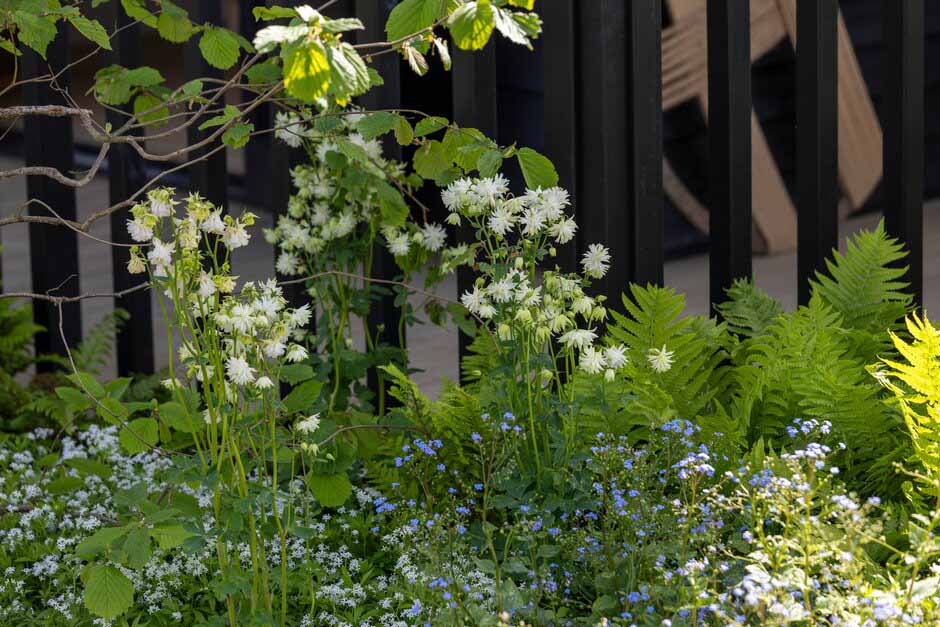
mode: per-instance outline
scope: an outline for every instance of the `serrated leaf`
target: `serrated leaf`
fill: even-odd
[[[174,401],[159,404],[158,411],[159,418],[172,428],[178,431],[186,433],[193,433],[197,431],[199,427],[191,416],[188,415],[186,410],[182,404]]]
[[[409,45],[402,46],[402,54],[412,71],[419,76],[423,76],[429,71],[429,66],[425,57],[415,48]]]
[[[498,173],[502,165],[503,160],[503,156],[501,152],[497,150],[486,150],[479,155],[476,166],[481,177],[493,177]]]
[[[213,67],[224,70],[231,68],[237,62],[240,52],[239,41],[232,32],[227,29],[213,26],[207,26],[201,37],[199,43],[199,48],[205,60]]]
[[[508,4],[514,6],[529,10],[533,10],[535,0],[508,0]]]
[[[410,211],[400,191],[393,186],[386,182],[378,180],[374,182],[376,192],[378,196],[380,204],[380,212],[383,225],[396,226],[402,226],[408,218]]]
[[[527,187],[531,189],[546,189],[557,186],[558,181],[558,175],[552,162],[547,158],[534,150],[530,148],[521,148],[516,153]]]
[[[174,4],[168,0],[162,0],[162,10],[157,20],[157,29],[160,36],[168,41],[175,43],[182,43],[187,41],[191,37],[195,30],[188,16],[188,12]]]
[[[352,493],[352,485],[348,477],[345,473],[341,473],[333,475],[310,475],[308,481],[308,485],[315,498],[325,507],[338,507],[344,504]]]
[[[149,529],[149,534],[157,543],[160,548],[164,550],[168,550],[182,545],[192,534],[180,525],[176,524],[156,526]]]
[[[417,137],[421,137],[438,131],[447,128],[449,123],[446,118],[434,116],[421,119],[415,126],[414,131],[414,135]]]
[[[17,35],[20,42],[39,53],[41,57],[45,59],[48,46],[56,37],[57,31],[54,22],[35,13],[23,10],[13,11],[13,20],[17,27]]]
[[[80,541],[75,550],[75,555],[83,560],[90,561],[110,550],[116,543],[128,533],[129,529],[126,527],[101,527],[89,536]]]
[[[411,144],[414,138],[414,132],[408,120],[400,116],[394,130],[397,142],[402,146]]]
[[[133,585],[127,577],[117,569],[111,566],[93,565],[88,568],[88,575],[85,584],[85,607],[94,614],[109,621],[117,617],[130,608],[133,603],[134,593]]]
[[[112,49],[108,35],[103,26],[96,20],[92,20],[79,15],[70,17],[67,20],[86,38],[102,48],[108,50]]]
[[[249,141],[254,130],[254,123],[239,122],[226,129],[222,136],[222,142],[226,145],[234,149],[239,149],[245,146]]]
[[[444,39],[435,38],[433,41],[435,48],[441,60],[443,66],[445,70],[449,71],[452,66],[452,60],[447,43]]]
[[[309,31],[309,27],[305,24],[291,26],[275,25],[265,27],[257,32],[252,43],[259,53],[269,52],[279,45],[284,45],[293,43],[305,36]]]
[[[245,75],[249,84],[269,84],[278,82],[282,77],[282,71],[280,66],[275,59],[270,59],[264,62],[256,64],[246,71]]]
[[[494,24],[497,30],[505,37],[514,43],[531,48],[531,41],[519,22],[513,19],[515,15],[511,12],[495,7],[493,10]]]
[[[152,558],[152,549],[150,535],[148,529],[139,527],[132,530],[125,539],[121,547],[125,555],[124,565],[132,569],[137,569],[143,567]]]
[[[294,385],[310,379],[316,374],[311,366],[304,364],[289,364],[284,366],[280,369],[279,376],[280,380],[288,383]]]
[[[293,8],[278,6],[270,7],[254,7],[252,11],[255,20],[260,21],[268,21],[276,19],[289,19],[297,17],[297,11]]]
[[[133,107],[135,115],[139,117],[140,122],[155,127],[166,125],[169,114],[168,107],[160,107],[162,100],[150,94],[140,94],[135,98]],[[148,114],[143,112],[149,111]]]
[[[329,86],[331,71],[324,48],[320,43],[315,41],[305,43],[301,45],[292,45],[284,60],[284,75],[285,86],[289,94],[305,102],[311,102],[326,94]]]
[[[99,404],[95,406],[97,416],[103,421],[113,425],[121,425],[128,414],[128,411],[120,401],[116,399],[108,397],[104,397],[99,400]]]
[[[371,85],[366,65],[356,50],[350,45],[346,43],[340,43],[327,49],[330,72],[330,87],[337,100],[344,104],[348,101],[350,97],[359,95],[367,91]]]
[[[396,6],[389,15],[385,28],[389,41],[395,41],[403,39],[430,26],[441,17],[446,6],[445,0],[405,0]]]
[[[442,145],[438,140],[433,140],[426,143],[416,151],[413,160],[415,172],[425,179],[434,179],[448,169],[452,163],[447,157]]]
[[[128,453],[134,454],[146,451],[157,444],[158,440],[158,425],[156,420],[152,418],[138,418],[130,422],[119,431],[119,440],[121,444]]]
[[[127,16],[134,20],[139,21],[152,28],[157,26],[158,17],[145,8],[144,4],[144,0],[121,0],[121,3]]]
[[[203,90],[203,82],[197,78],[184,84],[181,89],[182,94],[189,98],[193,98],[200,95]]]
[[[480,0],[466,3],[457,8],[450,16],[448,23],[452,37],[459,48],[466,50],[478,50],[484,47],[490,38],[494,27],[494,11],[488,0]]]
[[[385,134],[397,128],[401,116],[393,112],[382,111],[368,114],[359,119],[356,125],[357,130],[364,139],[370,140]]]
[[[283,402],[287,410],[291,412],[303,412],[312,406],[319,397],[323,384],[320,380],[308,380],[303,383],[294,389],[284,398]]]
[[[347,32],[355,30],[364,30],[365,27],[362,22],[357,18],[351,17],[349,18],[329,19],[324,21],[321,26],[324,31],[332,33],[338,33]]]
[[[148,87],[152,87],[163,83],[165,79],[157,69],[147,66],[142,66],[137,68],[124,70],[123,80],[132,86]]]

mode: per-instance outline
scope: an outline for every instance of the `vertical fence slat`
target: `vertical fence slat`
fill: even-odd
[[[453,114],[454,119],[460,126],[477,128],[488,137],[497,140],[498,128],[497,50],[495,37],[482,50],[475,52],[457,50],[453,52],[452,82]],[[472,269],[461,266],[457,273],[457,282],[458,298],[472,288],[475,277]],[[458,335],[458,354],[461,361],[466,354],[471,338],[461,332]],[[458,239],[462,242],[471,242],[474,236],[472,228],[464,224],[458,232]]]
[[[577,125],[578,117],[576,91],[578,74],[577,59],[576,0],[553,0],[538,8],[544,21],[542,38],[543,42],[544,115],[545,123],[543,148],[546,155],[554,164],[559,175],[559,185],[568,190],[573,199],[577,198]],[[578,263],[577,239],[558,247],[557,263],[566,271],[576,270]]]
[[[798,292],[800,305],[808,304],[810,296],[810,278],[825,268],[825,261],[838,242],[838,82],[837,52],[839,7],[837,0],[799,0],[797,7],[797,154],[798,202]]]
[[[44,294],[53,290],[54,295],[71,296],[79,294],[80,286],[78,272],[78,245],[76,233],[67,227],[43,224],[29,224],[30,255],[33,293]],[[43,116],[28,116],[24,118],[25,158],[27,165],[54,167],[67,175],[74,170],[73,137],[71,117],[51,118]],[[81,339],[81,303],[63,305],[62,330],[60,334],[58,308],[51,303],[36,301],[33,305],[35,322],[46,329],[35,338],[36,354],[51,353],[65,355],[63,337],[70,347]],[[76,191],[43,176],[29,176],[27,180],[27,198],[43,202],[54,210],[63,219],[76,220]],[[58,69],[67,66],[69,59],[69,36],[61,28],[59,33],[48,49],[46,61],[30,50],[22,56],[24,77],[46,76],[50,67]],[[24,102],[29,105],[66,104],[58,91],[46,81],[28,83],[23,89]],[[68,89],[69,72],[63,72],[55,81],[55,88]],[[49,210],[37,204],[31,204],[29,214],[49,217]],[[53,364],[39,363],[36,370],[47,371],[54,369]]]
[[[151,292],[140,291],[115,299],[114,306],[126,310],[131,318],[117,333],[116,350],[118,376],[127,376],[133,373],[151,374],[155,368],[153,323],[151,307]],[[146,183],[145,163],[130,145],[123,144],[111,145],[108,155],[109,181],[109,195],[111,204],[122,203]],[[118,2],[111,5],[112,24],[122,29],[112,40],[112,63],[131,68],[139,67],[142,63],[140,39],[142,31],[125,13]],[[126,246],[115,246],[111,248],[113,284],[114,291],[119,292],[135,286],[143,280],[142,276],[129,274],[126,267],[130,257],[129,250]],[[129,208],[110,214],[111,240],[125,245],[133,243],[127,231],[126,222],[130,217]],[[106,117],[114,128],[119,128],[128,118],[117,111],[109,110]],[[130,104],[124,110],[130,112]]]
[[[752,273],[751,136],[750,3],[737,0],[707,0],[709,93],[709,141],[710,303],[720,303],[726,299],[725,291],[735,279],[750,277]]]
[[[367,330],[383,344],[405,348],[405,329],[402,324],[403,310],[396,305],[394,292],[387,286],[375,285],[377,289],[386,293],[371,303]],[[391,109],[401,107],[401,64],[398,54],[385,54],[372,59],[372,65],[384,79],[384,85],[371,90],[359,98],[359,104],[366,110]],[[355,15],[360,18],[367,28],[359,34],[363,41],[381,41],[385,39],[384,27],[392,7],[388,0],[355,0]],[[395,260],[385,246],[376,244],[373,249],[371,276],[376,279],[393,280],[400,274]],[[387,134],[383,139],[384,154],[387,158],[402,159],[402,150],[395,138]],[[380,373],[374,369],[368,371],[368,387],[378,397],[386,393],[380,386]]]
[[[909,267],[907,278],[918,303],[923,303],[923,208],[925,156],[925,10],[924,0],[884,0],[883,7],[884,41],[884,98],[882,106],[884,137],[884,212],[887,231],[904,243],[910,254],[907,260]]]
[[[271,145],[275,141],[271,134],[265,133],[253,137],[244,148],[245,174],[243,178],[246,203],[252,206],[262,206],[266,195],[267,178],[256,173],[268,171]],[[262,25],[254,18],[253,8],[266,6],[266,0],[243,0],[239,4],[239,33],[249,41],[253,41],[255,35]],[[248,121],[258,130],[269,128],[268,122],[271,115],[271,104],[264,103],[254,109],[248,116]],[[256,94],[245,90],[242,94],[243,103],[256,99]]]
[[[612,303],[619,303],[630,274],[628,220],[625,210],[627,203],[627,155],[626,22],[626,11],[623,3],[615,0],[578,3],[578,66],[580,70],[577,91],[579,112],[578,129],[578,164],[576,208],[579,229],[577,241],[580,254],[592,243],[605,243],[611,250],[611,266],[606,277],[593,283],[594,292],[608,296]]]
[[[661,58],[662,0],[632,0],[627,9],[629,108],[629,170],[627,176],[629,191],[627,210],[629,214],[631,235],[630,266],[630,280],[641,285],[663,283],[664,264],[663,243],[663,214],[664,210],[663,171],[662,71]],[[626,285],[613,285],[614,290],[626,291]],[[615,307],[620,301],[613,301]]]
[[[210,156],[194,163],[187,168],[191,188],[216,205],[227,211],[228,199],[228,176],[226,150],[222,148]],[[223,78],[223,73],[206,62],[198,48],[198,36],[190,39],[184,47],[184,70],[187,80],[198,78]],[[187,4],[191,21],[196,24],[210,23],[221,24],[223,16],[222,9],[222,0],[190,0]],[[190,145],[200,142],[217,129],[211,128],[201,132],[197,127],[206,120],[201,120],[188,128],[188,140]],[[201,157],[219,146],[220,142],[212,142],[205,147],[190,153],[183,159],[193,159]]]

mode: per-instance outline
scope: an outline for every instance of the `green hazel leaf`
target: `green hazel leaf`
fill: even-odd
[[[187,41],[193,34],[195,29],[188,16],[188,12],[172,3],[167,0],[163,0],[162,5],[162,11],[157,21],[157,28],[160,36],[168,41],[175,43],[182,43]]]
[[[303,412],[312,406],[319,398],[323,383],[317,380],[308,380],[303,383],[294,389],[284,398],[283,402],[287,410],[291,412],[299,413]]]
[[[446,7],[446,0],[404,0],[392,10],[387,21],[385,29],[389,41],[395,41],[403,39],[425,29],[441,18]]]
[[[509,5],[518,7],[529,10],[533,10],[535,0],[508,0]]]
[[[447,155],[441,142],[433,140],[426,143],[416,151],[413,160],[415,172],[425,179],[434,179],[448,169],[451,164],[451,160],[447,158]]]
[[[272,84],[281,80],[282,76],[282,69],[276,59],[270,59],[266,61],[255,65],[248,69],[245,73],[248,83],[256,85],[261,84]]]
[[[294,385],[313,378],[315,372],[311,366],[304,364],[289,364],[284,366],[280,369],[279,376],[280,380],[288,383]]]
[[[254,124],[242,122],[239,122],[226,129],[222,136],[222,142],[226,145],[234,149],[239,149],[245,146],[249,141],[254,130]]]
[[[292,96],[304,102],[312,102],[326,94],[329,86],[331,71],[324,48],[318,41],[290,45],[284,60],[284,81],[287,92]]]
[[[120,377],[111,380],[104,385],[104,389],[108,397],[118,400],[122,397],[130,385],[133,380],[129,377]]]
[[[346,32],[356,30],[362,30],[366,29],[360,19],[352,17],[354,18],[327,19],[320,25],[325,32],[336,33]]]
[[[378,87],[385,85],[384,80],[377,70],[372,67],[368,67],[369,74],[371,87]]]
[[[529,38],[536,38],[541,34],[542,28],[542,21],[539,15],[535,13],[524,13],[516,12],[512,14],[512,18],[520,27]]]
[[[12,13],[13,21],[17,27],[17,35],[20,42],[39,53],[41,57],[45,59],[48,46],[56,37],[57,31],[54,21],[34,13],[23,10],[17,10]]]
[[[365,115],[357,122],[356,126],[357,130],[365,140],[370,140],[385,134],[397,128],[401,116],[393,112],[381,111]]]
[[[408,45],[404,45],[401,50],[403,55],[413,72],[419,76],[424,76],[429,70],[429,65],[424,55],[412,46]]]
[[[514,13],[497,8],[493,9],[495,27],[503,36],[512,42],[521,45],[531,48],[531,43],[525,31],[519,23],[513,19]]]
[[[84,599],[86,608],[95,615],[110,621],[123,613],[131,607],[134,597],[134,588],[129,579],[115,567],[100,565],[91,565],[88,569],[88,574],[85,584],[85,590]]]
[[[479,157],[477,161],[477,169],[482,177],[491,177],[496,175],[499,171],[502,165],[503,160],[503,156],[501,152],[497,150],[485,150]]]
[[[449,123],[446,118],[434,116],[421,119],[415,126],[414,131],[414,135],[417,137],[421,137],[438,131],[447,128]]]
[[[97,416],[103,421],[117,426],[122,424],[129,413],[123,404],[118,400],[108,397],[100,398],[99,404],[95,406]]]
[[[88,561],[94,559],[108,551],[122,538],[128,533],[129,529],[126,527],[102,527],[89,536],[84,539],[76,546],[75,555],[81,559]]]
[[[2,39],[0,42],[0,48],[9,52],[15,56],[21,56],[22,52],[18,50],[12,41],[7,39]]]
[[[414,138],[414,132],[409,122],[406,118],[399,116],[395,129],[395,136],[398,143],[403,146],[411,144]]]
[[[466,50],[478,50],[484,47],[491,36],[494,26],[494,13],[493,8],[488,0],[480,0],[466,3],[457,8],[451,15],[448,23],[452,37],[459,48]]]
[[[92,20],[81,16],[68,17],[68,21],[86,38],[93,42],[98,46],[107,50],[112,50],[109,38],[107,33],[103,26],[96,20]]]
[[[199,429],[199,425],[195,423],[195,418],[187,414],[186,408],[181,404],[174,401],[159,404],[158,411],[158,415],[163,422],[175,430],[185,433],[194,433]]]
[[[129,84],[133,86],[150,87],[163,83],[165,79],[157,69],[147,66],[144,66],[128,70],[127,69],[123,79]]]
[[[546,189],[554,187],[558,184],[558,175],[552,162],[547,158],[534,150],[530,148],[521,148],[516,153],[527,187],[531,189],[535,189],[539,188]]]
[[[193,98],[201,94],[204,86],[202,81],[198,79],[194,79],[184,84],[181,89],[182,94],[188,98]]]
[[[227,29],[213,26],[207,26],[199,41],[199,48],[205,60],[213,67],[224,70],[231,68],[237,62],[240,52],[240,46],[239,41],[232,32]]]
[[[297,17],[297,13],[295,9],[287,7],[276,6],[270,7],[257,7],[253,8],[252,12],[256,21],[269,21],[277,19],[291,19]]]
[[[119,431],[119,441],[126,451],[131,455],[149,450],[149,448],[156,445],[158,441],[158,424],[156,420],[152,418],[138,418],[130,422]]]
[[[404,199],[400,191],[390,184],[384,181],[377,180],[373,182],[379,200],[380,206],[380,213],[383,225],[394,226],[396,227],[401,226],[405,223],[410,213],[409,208]]]
[[[81,473],[86,475],[93,474],[103,479],[106,479],[111,476],[112,472],[111,468],[107,465],[98,461],[85,458],[71,458],[64,460],[65,464],[77,470]]]
[[[164,101],[150,94],[140,94],[135,98],[133,107],[135,115],[138,115],[140,122],[153,127],[158,127],[166,124],[169,115],[169,111],[167,107],[159,107]],[[150,113],[142,113],[148,111]]]
[[[144,0],[121,0],[121,3],[127,16],[134,20],[139,21],[152,28],[156,27],[158,22],[158,17],[145,8]]]
[[[98,71],[95,75],[94,91],[96,99],[102,103],[112,105],[119,105],[127,103],[130,99],[133,86],[126,79],[126,69],[117,65],[112,65]]]
[[[346,42],[327,48],[328,59],[330,70],[330,86],[337,100],[344,104],[348,101],[349,97],[359,95],[367,91],[370,86],[370,79],[366,65],[356,50]]]
[[[66,476],[52,481],[44,487],[49,494],[64,494],[69,493],[84,487],[84,481],[77,477]]]
[[[227,105],[224,109],[222,114],[213,117],[205,121],[199,126],[199,130],[204,130],[215,127],[222,126],[234,118],[239,116],[240,114],[239,110],[232,105]]]
[[[330,475],[309,475],[308,485],[315,498],[325,507],[338,507],[343,505],[352,493],[352,485],[348,477],[345,473]]]

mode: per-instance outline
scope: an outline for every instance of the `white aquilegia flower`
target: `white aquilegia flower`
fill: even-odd
[[[173,214],[174,208],[177,203],[172,197],[173,191],[169,188],[164,187],[149,191],[147,195],[150,202],[150,209],[152,214],[159,218],[169,217]]]
[[[597,336],[593,330],[581,329],[574,329],[567,332],[560,337],[560,341],[568,348],[575,348],[579,350],[583,350],[587,347],[592,345]]]
[[[255,388],[262,390],[268,389],[273,387],[274,383],[270,378],[266,376],[262,376],[257,379],[254,383]]]
[[[146,271],[146,264],[143,257],[139,253],[132,251],[127,265],[127,269],[130,274],[139,274]]]
[[[307,350],[303,346],[296,344],[292,344],[288,350],[286,356],[287,361],[293,363],[300,362],[307,358],[308,354]]]
[[[512,227],[514,223],[514,216],[510,210],[503,206],[496,208],[489,218],[488,223],[489,228],[495,233],[500,236],[504,236]]]
[[[608,269],[611,258],[609,251],[606,247],[600,244],[591,244],[588,249],[584,254],[582,260],[582,265],[587,276],[598,279],[603,278]]]
[[[573,218],[566,218],[551,225],[548,230],[549,234],[555,239],[556,243],[561,244],[567,243],[573,239],[577,230],[577,224]]]
[[[441,226],[434,223],[427,223],[422,227],[421,232],[423,239],[423,244],[426,249],[432,252],[437,252],[445,245],[446,239],[446,230]]]
[[[198,283],[199,285],[197,292],[201,298],[207,298],[213,295],[217,290],[215,283],[212,276],[203,270],[200,274]]]
[[[127,229],[129,234],[134,241],[141,242],[146,242],[151,240],[154,234],[153,229],[145,224],[141,219],[127,220]]]
[[[603,352],[609,368],[618,369],[627,363],[626,351],[626,347],[622,345],[608,347]]]
[[[320,425],[320,421],[319,414],[315,414],[297,422],[294,429],[300,433],[309,435],[317,431]]]
[[[461,299],[462,304],[472,313],[477,314],[481,307],[487,303],[486,297],[483,291],[478,286],[474,286],[473,290],[464,293]]]
[[[306,304],[290,312],[289,321],[291,325],[296,328],[301,328],[306,326],[309,322],[311,318],[311,310],[309,304]]]
[[[172,258],[174,247],[174,242],[169,242],[165,243],[155,237],[151,249],[148,253],[148,259],[152,266],[165,267],[172,265]]]
[[[410,248],[410,241],[408,235],[405,233],[399,233],[388,239],[388,247],[390,252],[395,256],[404,256],[408,255]]]
[[[302,144],[307,131],[301,123],[301,118],[293,112],[282,112],[277,113],[275,117],[275,135],[277,139],[283,142],[292,148],[299,148]]]
[[[225,228],[222,237],[223,243],[230,249],[234,249],[249,245],[250,236],[241,222],[235,222],[234,224]]]
[[[254,375],[255,369],[249,366],[248,362],[242,356],[233,356],[228,359],[226,363],[226,373],[230,381],[236,385],[243,386],[254,381]]]
[[[603,351],[597,350],[591,346],[587,346],[580,354],[580,367],[586,372],[590,374],[598,374],[605,370],[606,366],[606,362]]]
[[[653,370],[659,373],[664,373],[670,370],[672,366],[674,352],[667,350],[665,345],[660,349],[650,349],[647,356]]]
[[[300,262],[297,256],[288,252],[282,252],[278,257],[276,264],[276,270],[283,275],[295,275],[299,273],[300,267]]]
[[[206,232],[221,235],[225,232],[225,225],[221,217],[221,211],[212,211],[209,215],[200,225],[201,229]]]

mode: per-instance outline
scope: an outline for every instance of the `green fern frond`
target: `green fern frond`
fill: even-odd
[[[763,334],[773,321],[783,313],[783,307],[777,300],[755,286],[751,279],[737,279],[727,291],[728,300],[718,305],[717,309],[722,318],[727,324],[730,332],[739,336],[749,338]]]
[[[95,375],[100,375],[101,368],[106,365],[115,345],[118,332],[129,318],[129,314],[124,309],[116,309],[103,317],[93,328],[86,332],[82,340],[72,352],[76,367],[81,372],[85,372]]]
[[[911,310],[912,296],[905,291],[909,284],[902,280],[908,269],[897,264],[907,256],[902,245],[895,239],[887,236],[883,221],[873,230],[863,230],[849,239],[845,256],[835,250],[833,260],[827,260],[828,276],[818,272],[815,281],[811,281],[813,295],[842,315],[844,328],[879,333],[894,327]]]

